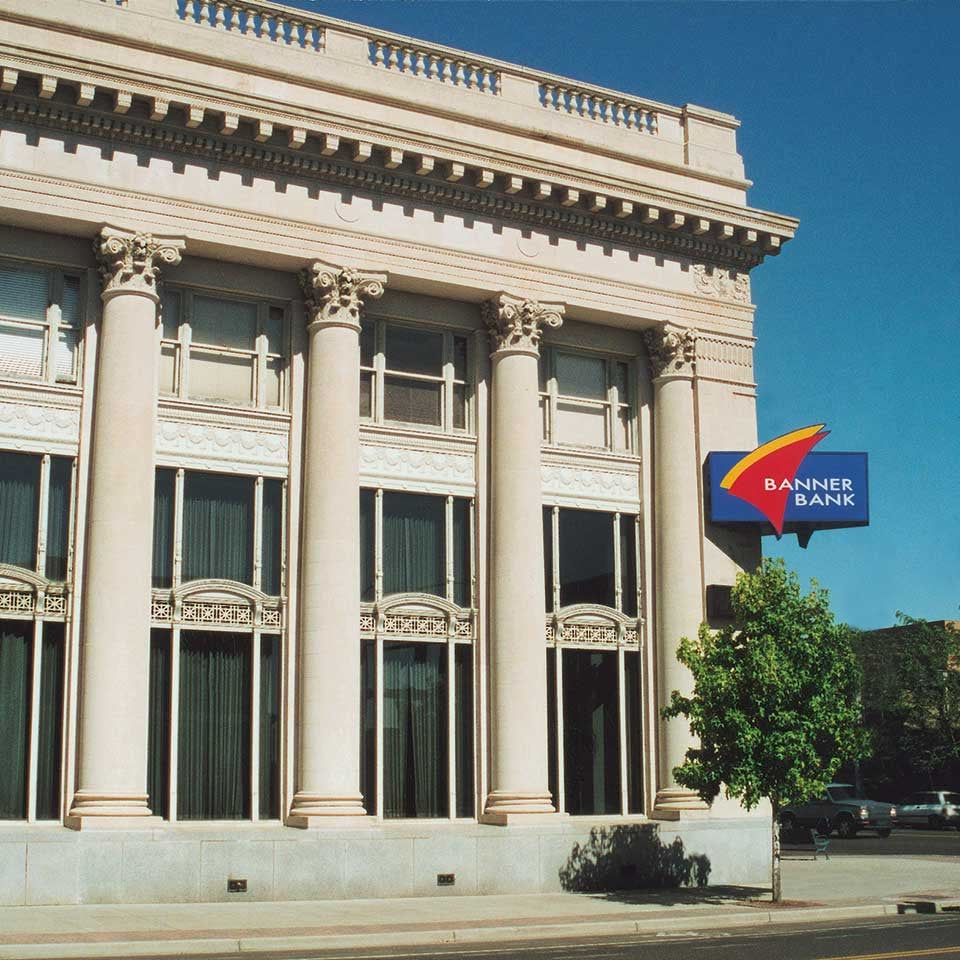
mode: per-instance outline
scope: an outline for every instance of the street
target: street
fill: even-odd
[[[843,840],[834,835],[828,849],[830,856],[852,855],[857,856],[951,856],[960,857],[960,831],[950,829],[938,831],[898,828],[887,838],[879,838],[873,833],[862,833],[851,839]],[[789,857],[792,852],[809,849],[809,845],[782,843],[782,849],[784,857]]]
[[[518,957],[533,960],[652,960],[709,960],[714,957],[741,960],[890,960],[921,957],[927,960],[956,960],[960,955],[960,914],[946,914],[929,917],[910,915],[839,924],[809,924],[770,928],[769,924],[749,932],[678,932],[616,939],[504,944],[470,947],[460,944],[442,948],[340,951],[311,954],[319,960],[376,960],[383,958],[419,960],[472,960],[511,960]],[[288,953],[274,956],[293,957]]]

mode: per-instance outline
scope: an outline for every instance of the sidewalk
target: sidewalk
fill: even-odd
[[[0,960],[66,957],[113,957],[258,954],[274,951],[307,951],[594,936],[609,936],[849,918],[897,913],[897,904],[911,899],[960,901],[960,861],[953,857],[834,857],[828,861],[789,857],[783,864],[784,906],[771,908],[767,889],[721,888],[594,895],[552,894],[519,896],[445,897],[387,900],[260,903],[0,907]]]

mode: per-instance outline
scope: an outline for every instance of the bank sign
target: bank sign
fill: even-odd
[[[819,424],[796,430],[763,444],[752,452],[716,452],[709,454],[710,518],[717,523],[769,523],[778,537],[785,532],[797,532],[808,537],[813,530],[868,525],[869,518],[867,454],[863,453],[815,453],[810,451],[829,433]]]

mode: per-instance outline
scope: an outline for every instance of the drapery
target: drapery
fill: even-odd
[[[642,741],[641,693],[640,680],[640,653],[627,651],[624,655],[624,682],[625,700],[624,709],[626,721],[626,739],[627,793],[628,813],[643,813],[643,778],[641,761]]]
[[[446,571],[444,525],[445,504],[444,497],[402,493],[389,491],[383,494],[383,595],[405,592],[427,593],[443,597],[446,592]]]
[[[460,644],[455,647],[455,746],[456,776],[456,816],[461,817],[473,817],[475,812],[474,781],[474,753],[473,749],[474,733],[473,698],[473,649],[471,645]]]
[[[41,457],[32,455],[4,452],[0,457],[0,563],[6,563],[32,570],[36,567],[38,511]]]
[[[240,634],[191,631],[181,633],[178,759],[178,819],[241,819],[249,817],[250,755],[250,663],[251,636]]]
[[[49,479],[45,571],[48,578],[55,581],[62,581],[66,579],[69,531],[70,497],[72,462],[69,458],[59,457],[51,457]]]
[[[617,655],[615,651],[563,650],[564,783],[566,812],[572,815],[596,815],[620,812],[620,780]]]
[[[280,788],[279,769],[280,747],[280,636],[262,635],[260,641],[260,704],[259,727],[259,818],[264,819],[280,819]]]
[[[184,484],[183,530],[183,580],[218,578],[250,584],[252,580],[254,482],[253,478],[207,473],[187,473]]]
[[[367,489],[360,489],[360,595],[361,601],[373,601],[375,593],[375,491]]]
[[[384,644],[384,817],[446,817],[448,812],[446,728],[446,649],[444,645],[427,643],[399,644]]]
[[[157,469],[155,476],[153,538],[152,581],[153,588],[169,588],[172,584],[173,562],[174,510],[175,471],[170,469]]]
[[[33,624],[29,622],[7,621],[0,624],[0,819],[25,819],[27,814],[27,779],[30,720],[29,716],[32,664],[32,642]]]
[[[272,596],[278,596],[281,591],[282,531],[283,482],[275,479],[266,479],[263,483],[262,514],[262,547],[261,590]]]
[[[169,630],[153,629],[150,638],[149,689],[148,712],[148,757],[147,788],[149,806],[153,814],[165,818],[169,816],[170,703],[171,683],[171,650],[172,636]]]
[[[64,673],[64,623],[48,621],[43,624],[41,651],[40,687],[38,731],[37,780],[36,817],[41,820],[54,820],[60,817],[61,760],[62,752],[62,720]]]
[[[360,772],[361,782],[360,786],[365,809],[368,815],[377,813],[376,748],[377,722],[376,687],[376,642],[372,640],[361,640],[361,663]]]
[[[471,572],[472,568],[470,546],[470,501],[462,498],[454,498],[453,503],[452,531],[453,547],[453,601],[463,607],[469,607],[471,603]]]

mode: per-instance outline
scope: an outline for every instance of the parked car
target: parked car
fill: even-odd
[[[914,793],[902,801],[898,806],[898,822],[915,827],[926,827],[932,829],[940,829],[951,826],[960,830],[960,793],[947,790],[934,790]]]
[[[852,838],[861,830],[875,831],[880,837],[887,838],[897,823],[897,808],[891,804],[870,800],[859,795],[855,787],[849,784],[831,783],[820,797],[806,804],[786,806],[780,813],[780,825],[784,834],[788,835],[798,828],[812,828],[825,835],[835,832],[842,838]]]

